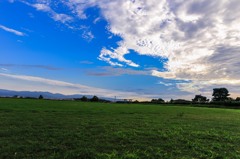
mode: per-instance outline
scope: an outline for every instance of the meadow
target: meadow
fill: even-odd
[[[203,158],[228,159],[240,158],[240,110],[217,108],[201,108],[197,107],[156,105],[100,103],[69,101],[60,101],[25,99],[10,99],[0,98],[0,158],[40,158],[44,159],[49,158],[73,158],[86,159],[96,158],[109,159],[113,158],[128,159],[148,158],[157,159],[174,159]]]

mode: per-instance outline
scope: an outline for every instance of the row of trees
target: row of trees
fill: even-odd
[[[110,101],[103,99],[96,97],[98,96],[93,96],[92,98],[88,98],[85,96],[84,96],[80,98],[74,98],[75,101],[91,102],[102,102],[106,103],[110,102]]]
[[[83,98],[74,98],[74,100],[78,100],[86,102],[87,101],[98,102],[100,100],[97,96],[93,96],[93,97],[89,99],[85,96],[81,97]]]
[[[213,95],[212,102],[221,102],[231,101],[235,100],[231,98],[228,90],[225,88],[214,88],[213,90],[212,97]],[[211,100],[207,99],[207,97],[200,95],[196,95],[194,99],[191,100],[194,102],[201,103],[208,102]],[[240,98],[235,99],[237,100]]]
[[[182,99],[173,100],[172,98],[169,102],[170,103],[180,103],[184,104],[191,103],[209,103],[209,102],[213,103],[217,103],[235,101],[240,101],[240,97],[238,97],[235,99],[231,98],[229,92],[226,88],[214,88],[213,91],[212,95],[213,97],[211,101],[209,100],[211,99],[207,99],[207,97],[200,95],[195,95],[195,97],[190,101]],[[164,103],[166,102],[162,99],[160,98],[158,99],[153,99],[152,98],[151,103]]]

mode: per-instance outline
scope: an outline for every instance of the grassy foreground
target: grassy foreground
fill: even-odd
[[[173,158],[228,158],[235,159],[240,158],[240,110],[220,109],[183,107],[152,105],[87,103],[68,101],[27,100],[25,99],[0,99],[0,158],[61,158],[137,158],[154,158],[152,159],[164,158],[168,159]]]

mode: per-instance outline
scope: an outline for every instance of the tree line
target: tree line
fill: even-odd
[[[195,96],[191,101],[183,99],[178,99],[174,100],[172,99],[168,102],[166,102],[162,99],[161,98],[157,99],[152,99],[151,103],[162,103],[179,104],[209,104],[216,105],[233,106],[240,106],[240,97],[238,97],[235,99],[231,98],[229,92],[227,88],[214,88],[213,91],[212,96],[213,96],[211,100],[209,99],[207,99],[207,97],[200,94],[201,95],[195,95]]]
[[[214,97],[210,100],[211,99],[207,99],[207,97],[200,94],[201,95],[195,95],[195,96],[191,101],[183,99],[174,99],[176,100],[171,99],[170,101],[165,101],[161,98],[155,99],[150,100],[152,101],[146,101],[140,102],[137,100],[134,101],[125,99],[125,100],[114,101],[117,103],[144,103],[163,104],[204,104],[208,104],[227,105],[240,106],[240,97],[238,97],[235,99],[231,98],[229,92],[227,88],[214,88],[213,91],[212,96]],[[87,102],[102,102],[106,103],[111,102],[110,100],[100,99],[99,97],[95,96],[91,97],[93,98],[88,98],[85,96],[80,97],[82,98],[64,99],[60,99],[63,100],[71,100]],[[39,95],[38,99],[46,99],[41,95]],[[15,95],[13,98],[23,98],[23,97]],[[31,99],[29,98],[35,99],[37,98],[29,97],[24,97],[29,99]]]

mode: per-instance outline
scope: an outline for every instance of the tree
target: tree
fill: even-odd
[[[237,96],[236,101],[240,101],[240,97],[238,97]]]
[[[140,101],[136,100],[132,103],[140,103],[138,102]]]
[[[228,96],[230,95],[228,90],[225,88],[217,88],[213,89],[213,95],[212,93],[213,98],[212,101],[224,101],[228,100]]]
[[[81,101],[88,101],[88,98],[85,96],[84,95],[81,99]]]
[[[207,97],[200,95],[196,95],[194,99],[191,100],[195,103],[205,103],[209,101],[207,98]]]
[[[43,96],[41,94],[38,99],[43,99]]]
[[[158,99],[152,99],[151,102],[154,103],[162,103],[166,102],[162,99],[160,98]]]
[[[164,103],[165,101],[161,98],[160,97],[157,101],[159,102],[157,103]]]
[[[93,102],[98,102],[99,100],[99,98],[97,96],[93,96],[91,100]]]

